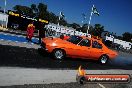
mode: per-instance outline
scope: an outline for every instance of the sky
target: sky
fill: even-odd
[[[59,15],[59,13],[61,10],[64,14],[66,18],[67,22],[72,23],[74,22],[79,24],[81,25],[83,24],[82,21],[83,20],[82,13],[86,14],[87,18],[84,22],[84,23],[88,23],[91,11],[92,5],[94,4],[100,14],[100,16],[92,15],[91,24],[93,27],[95,23],[96,24],[100,24],[104,26],[105,30],[116,33],[117,35],[121,35],[125,32],[129,32],[132,33],[132,0],[6,0],[7,1],[6,11],[7,10],[11,9],[16,5],[18,5],[31,6],[29,5],[34,4],[38,5],[39,3],[43,3],[47,5],[48,7],[48,11],[55,13],[57,15]],[[0,0],[0,7],[4,8],[4,0]]]

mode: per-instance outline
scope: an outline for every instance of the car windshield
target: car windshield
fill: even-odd
[[[74,44],[78,44],[83,38],[78,36],[72,36],[66,41],[68,41]]]

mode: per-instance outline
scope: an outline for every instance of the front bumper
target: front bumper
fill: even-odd
[[[41,44],[41,48],[47,51],[49,50],[46,48],[46,45],[43,41]]]

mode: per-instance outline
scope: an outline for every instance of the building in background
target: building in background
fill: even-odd
[[[7,28],[8,20],[8,15],[4,13],[0,12],[0,27],[5,28]]]

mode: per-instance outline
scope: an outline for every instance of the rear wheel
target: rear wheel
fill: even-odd
[[[64,59],[65,55],[65,54],[64,50],[59,49],[55,49],[53,52],[53,54],[54,58],[60,60]]]
[[[100,63],[102,64],[106,64],[107,63],[109,58],[108,57],[107,55],[102,55],[99,60]]]

